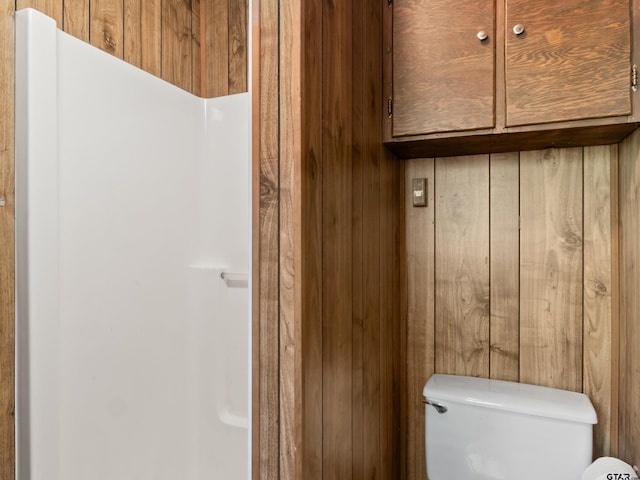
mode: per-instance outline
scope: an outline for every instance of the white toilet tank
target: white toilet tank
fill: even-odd
[[[518,383],[459,376],[435,374],[430,379],[422,390],[425,397],[427,471],[429,480],[580,480],[582,473],[592,462],[592,425],[597,423],[596,413],[588,397],[584,394]]]

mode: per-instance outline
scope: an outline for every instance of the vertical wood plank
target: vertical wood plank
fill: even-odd
[[[611,253],[612,244],[611,231],[611,164],[617,152],[614,146],[599,146],[584,148],[584,285],[583,300],[584,324],[583,357],[583,392],[589,396],[596,410],[598,422],[594,427],[594,457],[610,456],[611,402],[611,366],[612,290]]]
[[[382,30],[383,52],[383,102],[393,97],[393,7],[393,3],[388,3],[387,8],[383,8],[383,26]],[[392,136],[392,129],[393,123],[392,118],[387,115],[383,115],[383,141],[391,140]]]
[[[381,417],[385,414],[382,406],[387,403],[386,392],[382,372],[385,367],[384,356],[386,341],[392,339],[381,337],[382,329],[391,325],[391,306],[389,296],[392,292],[392,285],[386,283],[392,273],[381,254],[392,254],[387,247],[390,241],[388,236],[391,226],[391,218],[387,217],[383,202],[390,189],[385,192],[381,190],[382,163],[371,139],[367,138],[364,143],[362,204],[363,204],[363,273],[362,277],[364,302],[363,331],[363,440],[364,478],[375,478],[377,472],[381,472]],[[368,112],[365,108],[365,135],[369,136],[377,130],[367,120]],[[364,83],[365,90],[371,90],[372,86],[366,79]],[[383,290],[383,285],[389,288]]]
[[[162,0],[124,0],[124,60],[154,75],[160,76],[162,71],[162,52],[163,48],[161,19],[162,15]],[[171,44],[176,38],[166,37],[164,46],[164,50],[174,48]]]
[[[610,176],[611,188],[611,221],[610,225],[611,231],[611,337],[611,362],[610,366],[611,386],[610,404],[611,406],[609,423],[610,427],[610,456],[618,457],[619,388],[620,318],[620,260],[619,254],[620,246],[619,224],[620,226],[619,203],[619,146],[616,144],[612,152]]]
[[[492,154],[490,160],[490,306],[491,313],[490,322],[490,378],[511,381],[518,381],[519,375],[519,157],[518,153]]]
[[[353,58],[351,83],[353,103],[352,109],[353,133],[352,176],[352,212],[353,221],[352,254],[353,274],[352,278],[353,312],[352,316],[353,328],[353,391],[352,424],[353,459],[352,464],[352,480],[362,480],[366,479],[365,464],[365,434],[366,424],[369,419],[365,417],[365,404],[366,400],[365,377],[365,361],[364,331],[365,313],[369,313],[366,307],[367,297],[365,287],[365,273],[370,255],[364,253],[365,249],[369,251],[371,242],[366,242],[365,223],[369,218],[365,217],[365,206],[364,192],[366,179],[364,175],[370,172],[365,165],[366,153],[365,138],[364,89],[364,2],[360,0],[353,0],[352,5],[353,10],[352,45]]]
[[[25,8],[33,8],[52,18],[56,21],[58,28],[63,29],[63,0],[16,0],[16,9],[19,10]]]
[[[405,457],[402,478],[409,480],[422,480],[426,478],[424,418],[424,406],[422,402],[422,390],[426,382],[435,371],[435,201],[435,174],[434,159],[414,159],[406,161],[404,183],[405,187],[404,204],[406,223],[406,263],[407,274],[406,293],[407,299],[406,310],[403,314],[403,346],[402,350],[405,354],[405,384],[402,403],[405,412],[403,425],[402,423]],[[413,178],[427,178],[427,198],[428,206],[424,208],[413,208],[411,184]]]
[[[619,146],[619,183],[620,247],[620,320],[619,419],[618,424],[619,434],[618,457],[631,464],[638,464],[640,460],[638,450],[640,443],[640,410],[637,405],[640,394],[640,356],[637,351],[637,346],[640,340],[640,324],[637,319],[640,308],[640,276],[637,269],[640,264],[640,249],[637,242],[640,237],[640,217],[638,213],[640,206],[640,130],[636,130],[633,134],[626,138]]]
[[[206,32],[205,36],[206,66],[206,97],[212,97],[222,96],[229,94],[229,17],[228,0],[208,0],[206,8]]]
[[[379,257],[380,269],[379,276],[380,306],[378,342],[380,371],[379,375],[380,393],[376,413],[378,417],[379,433],[377,452],[379,458],[377,470],[370,466],[370,475],[380,471],[380,478],[397,478],[397,472],[394,472],[395,459],[399,444],[394,442],[394,429],[399,425],[395,400],[394,389],[399,388],[394,369],[394,358],[397,352],[394,348],[394,339],[398,325],[394,298],[399,295],[398,283],[394,281],[394,263],[395,253],[398,249],[394,227],[394,214],[399,208],[394,202],[394,192],[398,184],[392,185],[395,163],[392,156],[385,157],[384,152],[380,152],[379,167],[379,217],[380,241]],[[370,2],[371,6],[379,7],[381,2]],[[377,130],[378,138],[381,138],[381,130]],[[379,125],[369,131],[375,131],[381,124],[378,120]],[[381,102],[375,102],[376,106],[381,107]],[[370,44],[380,46],[380,42]],[[376,90],[380,93],[379,86]]]
[[[364,269],[362,278],[364,302],[363,333],[363,442],[362,446],[364,478],[386,477],[383,465],[381,442],[385,415],[388,411],[384,408],[389,402],[386,380],[383,376],[387,368],[385,356],[392,326],[391,305],[390,297],[394,287],[388,283],[393,272],[387,267],[392,253],[389,248],[392,220],[385,205],[391,205],[391,188],[382,189],[382,183],[389,173],[378,143],[381,137],[380,124],[380,91],[379,76],[380,34],[378,22],[380,2],[364,1],[357,18],[354,11],[353,23],[363,23],[359,28],[358,50],[353,52],[353,63],[359,63],[360,78],[354,78],[352,83],[360,85],[359,96],[352,100],[361,112],[362,122],[363,183],[362,188],[363,224],[363,237],[362,252]],[[389,337],[381,336],[388,327]]]
[[[163,79],[187,91],[191,91],[192,85],[191,62],[191,2],[187,0],[162,0],[161,25],[162,38],[161,63],[161,75]]]
[[[436,341],[436,372],[441,373],[488,377],[489,373],[489,156],[482,155],[436,159]]]
[[[521,177],[520,306],[520,382],[578,391],[582,390],[582,242],[583,237],[582,218],[582,148],[556,149],[521,153]]]
[[[119,58],[123,58],[124,49],[123,16],[123,0],[90,0],[90,8],[89,12],[90,18],[90,43],[95,46]]]
[[[228,49],[228,93],[233,94],[247,91],[247,73],[248,69],[247,62],[247,0],[231,0],[228,5]]]
[[[83,41],[88,42],[89,40],[89,0],[64,0],[63,24],[65,32]]]
[[[301,274],[302,256],[302,234],[301,223],[307,219],[302,217],[301,191],[302,171],[302,110],[300,91],[302,62],[301,39],[301,1],[294,0],[280,4],[280,74],[279,78],[280,142],[279,148],[280,164],[280,194],[279,198],[280,234],[280,348],[280,478],[298,479],[302,474],[301,448],[302,394],[303,370],[301,345],[302,341],[302,278]]]
[[[387,187],[393,192],[392,201],[392,231],[393,241],[388,259],[391,263],[392,269],[391,280],[393,291],[391,346],[392,352],[392,376],[390,380],[392,387],[392,404],[387,416],[386,442],[384,444],[389,453],[383,453],[385,458],[391,457],[391,470],[388,478],[404,478],[401,471],[402,457],[402,421],[403,405],[402,396],[404,355],[403,344],[403,330],[402,313],[404,306],[403,294],[406,281],[406,272],[404,261],[406,257],[405,240],[404,173],[404,162],[400,162],[397,157],[385,149],[385,161],[391,163],[392,174],[390,180],[392,184]]]
[[[3,67],[0,71],[0,152],[0,197],[3,201],[0,207],[0,478],[13,479],[15,475],[15,454],[14,383],[15,379],[14,344],[15,299],[14,294],[15,277],[14,254],[14,236],[15,232],[14,217],[14,90],[14,2],[5,1],[0,4],[0,63]]]
[[[351,38],[352,13],[350,3],[325,0],[323,10],[323,128],[324,132],[323,165],[323,363],[323,474],[325,478],[349,478],[352,471],[353,454],[352,429],[352,304],[352,262],[351,258],[352,240],[352,203],[351,199],[352,177],[351,153],[352,123],[352,94],[350,86],[352,73]]]
[[[251,295],[252,303],[252,330],[251,409],[252,436],[251,441],[251,480],[262,480],[261,449],[261,437],[264,426],[263,415],[267,414],[267,406],[261,403],[263,396],[262,382],[263,378],[263,364],[267,367],[268,354],[263,349],[262,337],[263,329],[262,325],[261,282],[263,268],[260,248],[263,235],[262,227],[261,164],[262,159],[261,142],[261,116],[260,105],[262,100],[261,79],[261,26],[260,1],[256,0],[252,4],[252,62],[253,66],[251,82],[252,90],[251,106],[252,138],[251,200],[252,210],[252,267],[251,271],[252,283]],[[204,37],[203,23],[204,17],[204,1],[201,5],[201,33]],[[201,53],[201,58],[205,56],[203,47]],[[204,96],[204,83],[202,93]]]
[[[259,310],[260,361],[259,384],[260,425],[255,426],[260,438],[259,462],[260,466],[260,479],[265,480],[279,478],[279,309],[278,301],[279,270],[279,217],[278,213],[279,169],[278,125],[279,121],[278,87],[279,28],[278,0],[259,0],[260,47],[259,72],[260,78],[259,119],[259,168],[260,186],[259,253],[259,305],[255,307]]]
[[[323,250],[322,236],[323,218],[323,141],[322,118],[323,111],[322,92],[322,2],[304,2],[302,18],[305,32],[302,36],[303,70],[306,80],[301,92],[303,100],[303,174],[302,201],[305,214],[303,225],[303,281],[305,286],[303,304],[303,363],[304,367],[303,410],[303,427],[302,478],[310,480],[323,480],[322,430],[323,424],[323,302],[322,254]]]
[[[202,63],[201,34],[201,14],[202,8],[205,4],[207,0],[192,0],[191,43],[192,75],[192,87],[191,91],[194,95],[203,96],[202,91],[202,71],[201,67]]]

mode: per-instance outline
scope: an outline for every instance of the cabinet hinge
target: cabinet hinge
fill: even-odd
[[[632,67],[631,74],[631,86],[633,92],[637,91],[638,87],[638,70],[637,65],[634,64]]]
[[[391,118],[393,114],[393,100],[390,96],[388,99],[387,109],[388,117]]]

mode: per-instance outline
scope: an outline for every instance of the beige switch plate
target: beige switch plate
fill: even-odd
[[[412,191],[413,207],[427,207],[427,178],[412,178]]]

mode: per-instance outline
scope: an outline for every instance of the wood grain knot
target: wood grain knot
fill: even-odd
[[[606,286],[602,282],[598,281],[595,284],[594,288],[594,292],[598,295],[599,295],[603,296],[607,294],[608,290]]]
[[[116,42],[112,35],[107,31],[103,31],[103,42],[105,50],[112,52],[112,53],[116,51]]]
[[[569,233],[565,235],[565,243],[568,245],[572,246],[576,246],[581,244],[581,241],[580,237],[572,233]]]
[[[276,190],[276,186],[272,180],[265,176],[261,176],[260,183],[260,199],[266,200],[273,199],[275,195]]]
[[[492,344],[491,346],[490,344],[490,351],[499,354],[504,357],[511,359],[516,360],[520,357],[519,356],[517,352],[508,350],[508,349],[496,344]]]

